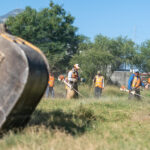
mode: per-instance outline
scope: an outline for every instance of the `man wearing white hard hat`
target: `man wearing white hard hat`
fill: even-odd
[[[73,87],[73,89],[71,89],[69,88],[68,87],[67,94],[67,99],[74,98],[78,98],[78,93],[74,91],[77,90],[75,91],[78,91],[78,85],[79,77],[78,70],[80,69],[79,64],[75,64],[72,69],[72,71],[71,69],[68,73],[68,83]],[[74,89],[76,89],[75,90],[72,90]]]

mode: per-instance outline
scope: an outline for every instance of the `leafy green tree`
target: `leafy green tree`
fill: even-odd
[[[76,63],[80,64],[81,68],[80,72],[83,77],[89,82],[91,82],[91,81],[94,77],[98,69],[99,70],[100,70],[103,75],[106,76],[108,66],[111,65],[112,60],[113,62],[113,57],[110,53],[106,51],[102,51],[101,49],[97,50],[96,50],[92,48],[93,49],[90,49],[86,51],[81,52],[80,55],[76,54],[72,59],[70,63],[71,63],[71,65],[75,64]]]
[[[122,64],[128,65],[132,66],[134,63],[134,58],[136,54],[136,47],[135,43],[131,40],[127,39],[127,37],[119,37],[115,39],[111,39],[110,41],[109,48],[108,48],[110,53],[114,56],[114,60],[115,60],[113,64],[112,65],[112,71],[117,70],[120,66]]]
[[[142,71],[146,72],[150,72],[150,40],[148,40],[143,43],[142,44],[140,48],[138,49],[140,50],[138,54],[136,55],[135,62],[136,66]]]
[[[83,52],[89,50],[91,47],[92,49],[92,43],[89,38],[83,35],[79,35],[81,36],[79,37],[81,42],[80,42],[78,46],[77,53],[78,55]]]
[[[133,65],[134,59],[134,57],[136,53],[136,48],[135,43],[131,40],[127,39],[127,37],[118,37],[115,39],[111,39],[105,36],[99,35],[98,34],[95,38],[94,47],[95,49],[99,49],[99,47],[102,51],[106,51],[108,52],[114,57],[112,62],[111,67],[112,72],[119,69],[120,65],[125,63],[126,65],[131,64],[129,65]]]
[[[81,66],[82,71],[81,73],[87,80],[91,81],[91,80],[94,76],[96,74],[97,70],[100,70],[103,75],[108,78],[110,77],[111,73],[113,73],[113,71],[118,70],[121,64],[125,63],[130,65],[134,64],[134,59],[136,52],[136,47],[134,42],[126,38],[119,37],[115,39],[111,39],[105,36],[101,35],[97,35],[95,38],[94,42],[92,43],[82,43],[80,49],[84,49],[80,51],[82,52],[78,54],[77,54],[72,58],[71,63],[71,64],[75,63],[79,63]]]
[[[81,40],[80,36],[76,34],[77,28],[78,27],[73,26],[74,18],[68,13],[64,10],[62,6],[55,4],[51,1],[50,4],[49,8],[46,8],[38,12],[36,10],[29,7],[26,7],[25,11],[15,17],[11,17],[7,20],[6,25],[7,25],[10,32],[14,35],[21,37],[26,40],[29,41],[40,48],[44,52],[48,59],[50,66],[52,70],[60,71],[64,70],[66,66],[67,66],[72,55],[76,53],[78,48],[78,44],[82,41]]]

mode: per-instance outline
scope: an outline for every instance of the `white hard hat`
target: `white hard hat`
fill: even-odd
[[[97,74],[101,74],[101,72],[99,71],[97,71]]]
[[[79,69],[80,69],[79,64],[76,64],[75,63],[74,68]]]

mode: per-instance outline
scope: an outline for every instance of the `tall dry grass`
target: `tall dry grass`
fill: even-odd
[[[47,99],[43,99],[38,106],[36,110],[33,114],[29,123],[25,129],[21,131],[16,132],[10,131],[3,136],[0,140],[0,149],[5,150],[48,150],[82,150],[86,149],[91,150],[117,150],[115,149],[124,150],[150,150],[150,145],[149,141],[150,137],[150,111],[149,91],[141,91],[147,98],[140,101],[134,100],[130,101],[126,98],[128,97],[127,93],[121,93],[117,87],[106,87],[103,92],[101,99],[96,99],[92,96],[93,92],[88,86],[81,86],[80,90],[84,95],[88,94],[83,99],[73,100],[67,100],[63,98]],[[64,88],[56,87],[61,89],[59,92]]]

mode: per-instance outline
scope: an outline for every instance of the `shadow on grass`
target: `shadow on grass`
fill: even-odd
[[[44,112],[40,110],[36,110],[32,116],[30,122],[29,121],[29,126],[38,125],[43,125],[47,128],[51,130],[53,129],[57,129],[62,130],[72,135],[78,135],[83,134],[86,130],[91,125],[92,121],[96,120],[96,117],[95,117],[93,112],[92,111],[87,109],[80,108],[75,112],[71,112],[67,113],[62,111],[63,110],[57,110],[49,112]]]

